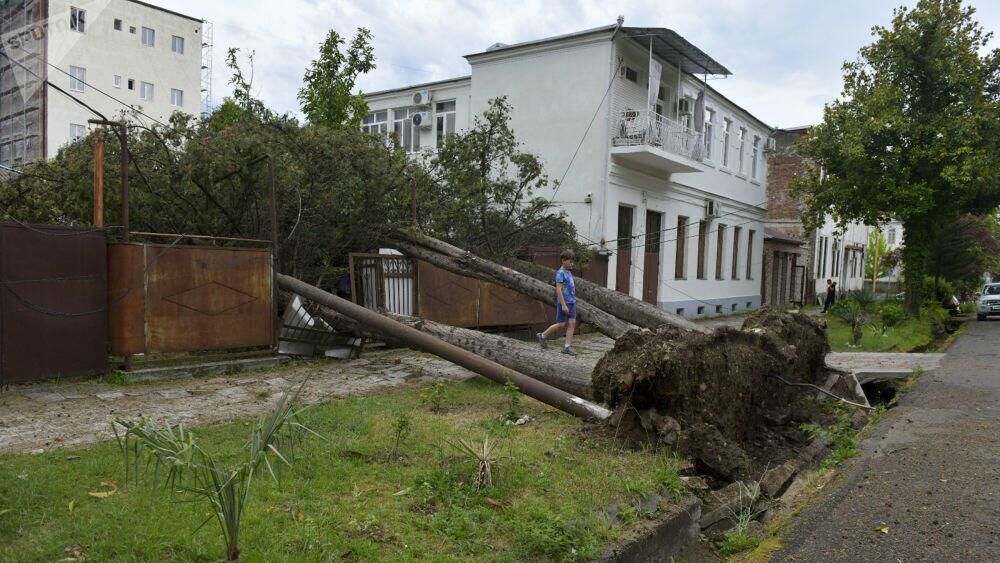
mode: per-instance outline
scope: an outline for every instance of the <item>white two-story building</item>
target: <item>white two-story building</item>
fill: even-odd
[[[773,129],[708,85],[707,77],[731,74],[726,68],[670,29],[609,26],[514,45],[496,44],[484,51],[465,56],[471,68],[469,76],[366,94],[371,112],[362,126],[373,133],[393,133],[410,152],[433,151],[439,139],[471,126],[492,99],[505,95],[513,108],[511,126],[526,150],[540,156],[551,179],[565,179],[543,194],[568,214],[582,240],[609,258],[606,285],[690,318],[754,309],[760,305],[760,279],[765,217],[767,165],[765,149]]]

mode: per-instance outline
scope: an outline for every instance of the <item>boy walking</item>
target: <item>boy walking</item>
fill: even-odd
[[[555,276],[556,290],[556,322],[543,332],[535,334],[543,350],[548,347],[547,341],[565,327],[565,344],[561,353],[573,356],[578,355],[571,347],[576,321],[575,296],[575,282],[571,271],[575,263],[575,254],[570,250],[565,250],[560,254],[561,266]]]

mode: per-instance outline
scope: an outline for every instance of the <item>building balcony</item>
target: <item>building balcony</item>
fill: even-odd
[[[627,110],[620,113],[613,135],[611,153],[613,159],[620,164],[655,174],[664,173],[687,173],[704,171],[705,167],[701,164],[703,157],[703,144],[702,135],[680,123],[648,110]]]

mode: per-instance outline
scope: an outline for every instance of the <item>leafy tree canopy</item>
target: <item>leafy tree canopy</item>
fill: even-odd
[[[374,50],[370,31],[360,27],[345,52],[341,52],[346,41],[335,31],[331,29],[320,47],[319,57],[310,64],[305,73],[303,86],[300,90],[298,96],[303,112],[310,123],[331,126],[344,125],[357,128],[368,110],[364,95],[354,92],[358,77],[375,69]]]

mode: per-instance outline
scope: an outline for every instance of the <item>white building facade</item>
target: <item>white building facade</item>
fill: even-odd
[[[63,145],[86,136],[91,128],[87,121],[98,118],[95,111],[114,121],[133,108],[142,112],[131,119],[147,126],[153,125],[151,118],[164,123],[177,111],[197,116],[201,108],[203,21],[136,0],[27,0],[0,7],[0,35],[4,43],[4,55],[0,55],[0,164],[14,168],[33,159],[53,157]]]
[[[815,233],[815,250],[813,262],[816,284],[816,292],[821,296],[825,293],[826,283],[828,279],[837,283],[838,292],[845,292],[863,289],[865,282],[865,263],[868,251],[868,238],[872,227],[858,223],[850,223],[843,227],[838,226],[831,216],[827,216],[823,224]],[[867,286],[870,290],[870,278]]]
[[[395,133],[404,147],[413,152],[433,151],[439,137],[468,128],[494,98],[505,96],[513,108],[511,126],[526,150],[540,156],[551,179],[566,178],[546,196],[567,213],[582,240],[599,253],[609,256],[607,286],[691,318],[759,308],[767,174],[766,146],[773,129],[708,86],[703,77],[730,74],[727,69],[669,29],[612,26],[515,45],[497,44],[483,52],[466,56],[471,68],[470,76],[366,95],[371,112],[362,127],[376,133]],[[422,127],[414,125],[412,115],[421,112]]]

